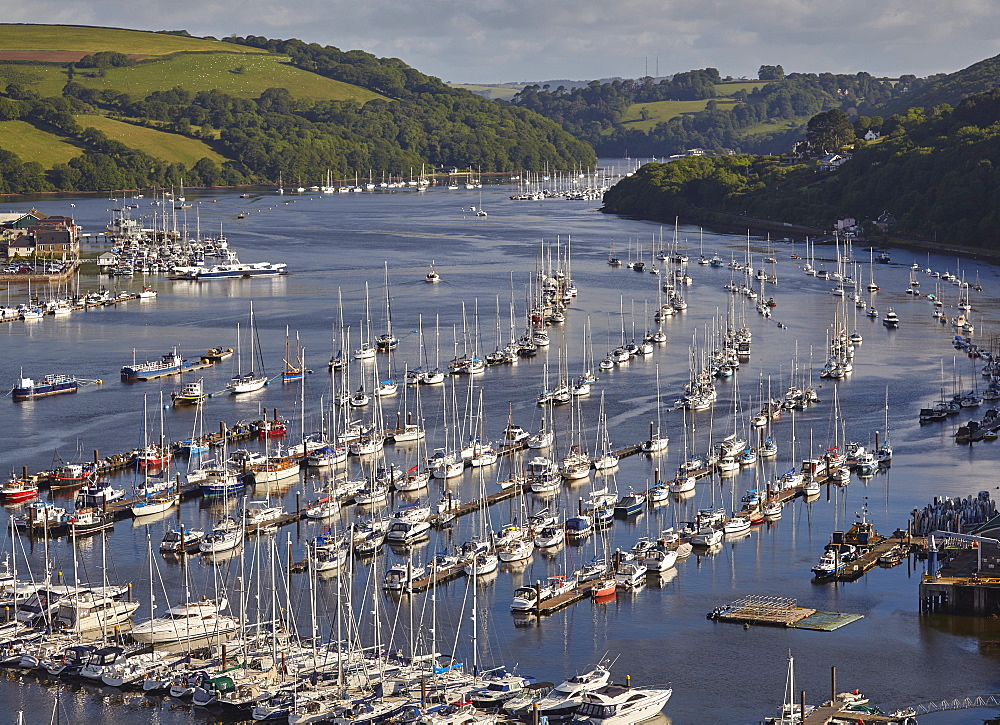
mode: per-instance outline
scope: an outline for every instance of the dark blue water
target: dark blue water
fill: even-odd
[[[133,358],[154,359],[176,346],[189,358],[218,345],[231,346],[253,300],[267,372],[279,374],[287,329],[301,340],[309,367],[302,410],[299,386],[275,383],[252,397],[215,396],[205,404],[205,428],[260,417],[262,409],[277,409],[299,429],[317,430],[331,391],[325,363],[340,339],[338,291],[354,345],[365,317],[365,283],[374,335],[386,330],[384,263],[388,263],[393,328],[402,341],[389,369],[380,357],[380,377],[421,364],[417,330],[421,317],[430,362],[438,338],[442,363],[477,342],[481,353],[494,350],[498,301],[501,332],[507,338],[512,291],[520,331],[529,281],[543,258],[572,239],[572,275],[581,291],[546,354],[475,378],[456,380],[454,400],[461,415],[483,391],[486,431],[497,440],[509,416],[525,428],[537,428],[542,416],[533,399],[548,377],[579,374],[586,354],[599,361],[610,347],[651,327],[660,277],[605,264],[612,243],[621,258],[641,246],[648,264],[653,237],[671,241],[672,228],[600,214],[592,202],[512,202],[507,187],[487,187],[482,193],[441,189],[323,196],[191,194],[188,228],[223,229],[243,261],[285,261],[293,273],[277,279],[182,282],[136,277],[117,286],[134,291],[149,283],[160,292],[156,299],[0,326],[0,376],[65,372],[105,382],[65,396],[23,404],[0,400],[0,469],[50,469],[55,458],[69,460],[133,448],[161,431],[171,440],[189,436],[196,422],[193,409],[161,409],[159,399],[180,387],[177,378],[131,385],[118,382],[118,369]],[[781,702],[788,650],[796,655],[797,682],[813,702],[828,698],[828,667],[837,664],[841,689],[859,687],[877,703],[893,706],[997,690],[996,651],[981,645],[998,637],[993,620],[923,619],[917,613],[918,572],[906,565],[872,572],[855,584],[815,585],[808,572],[834,529],[848,528],[866,503],[879,531],[889,533],[936,495],[964,496],[995,487],[995,444],[955,447],[952,424],[919,427],[916,411],[956,385],[982,384],[970,361],[950,347],[952,328],[932,319],[930,302],[906,295],[910,262],[978,277],[985,291],[974,293],[972,319],[983,341],[996,326],[998,268],[972,261],[895,250],[892,264],[875,269],[879,310],[895,307],[903,323],[893,332],[865,318],[847,321],[864,335],[850,379],[820,387],[822,403],[796,416],[795,459],[835,443],[834,386],[849,439],[868,441],[885,428],[885,390],[889,388],[889,432],[897,453],[890,472],[787,507],[783,518],[710,556],[688,558],[666,581],[603,606],[584,601],[539,622],[514,622],[507,608],[515,586],[569,570],[596,553],[594,540],[479,584],[479,660],[555,682],[609,654],[619,657],[613,671],[638,683],[673,682],[674,695],[664,711],[675,722],[756,722]],[[670,477],[685,453],[682,414],[668,411],[688,377],[692,341],[698,357],[728,311],[731,271],[690,264],[689,309],[663,323],[670,341],[651,356],[606,373],[580,407],[585,442],[593,446],[600,392],[604,390],[613,441],[623,446],[643,439],[658,415],[671,438],[670,449],[656,460],[637,456],[624,460],[615,479],[619,490],[646,488],[658,468]],[[697,414],[690,449],[701,451],[734,429],[733,398],[752,411],[763,393],[782,394],[790,380],[818,379],[838,303],[830,283],[805,276],[790,254],[806,255],[806,245],[774,242],[779,284],[764,291],[778,303],[769,321],[738,301],[730,313],[754,332],[753,355],[733,382],[721,383],[716,411]],[[131,583],[144,603],[137,618],[149,617],[146,535],[156,544],[167,527],[209,527],[221,508],[193,500],[162,520],[136,525],[128,521],[76,545],[80,578],[100,582],[104,556],[110,581]],[[242,554],[216,563],[193,557],[186,568],[156,557],[154,579],[158,612],[170,601],[234,588],[241,571],[269,582],[269,555],[282,567],[289,541],[296,559],[320,525],[305,522],[248,544]],[[834,633],[734,627],[704,619],[710,609],[751,593],[795,598],[801,606],[862,614],[864,618]],[[185,722],[206,716],[163,700],[88,688],[64,688],[61,705],[73,720],[127,716],[151,722]],[[608,546],[625,548],[713,503],[726,505],[756,481],[752,470],[727,483],[704,479],[691,499],[659,507],[614,528]],[[460,579],[437,589],[438,648],[472,662],[468,582]],[[401,605],[381,597],[382,636],[408,650],[411,605],[415,630],[426,642],[431,626],[428,594]],[[89,233],[100,231],[110,218],[108,199],[76,198],[3,203],[0,212],[29,209],[73,214]],[[0,681],[0,698],[13,710],[49,713],[57,686],[14,675]],[[678,238],[688,254],[746,255],[747,238],[682,226]],[[443,402],[451,406],[451,383],[445,392],[420,390],[430,449],[444,445]],[[299,574],[291,596],[279,586],[280,605],[298,613],[298,630],[309,632],[307,578]],[[793,465],[789,415],[773,427],[781,448],[777,462],[761,468],[760,481]],[[417,556],[464,541],[480,526],[467,516],[453,531],[435,535]],[[335,584],[321,581],[319,628],[335,634]],[[61,539],[48,547],[52,568],[72,578],[72,545]],[[19,567],[44,568],[43,546],[18,539]],[[572,439],[568,406],[554,410],[558,458]],[[290,507],[312,495],[312,480],[270,493]],[[208,391],[222,391],[233,367],[227,362],[202,373]],[[587,482],[564,489],[552,504],[572,511]],[[465,501],[474,497],[480,484],[470,474],[448,487]],[[493,527],[522,514],[516,501],[492,507]],[[387,447],[386,457],[410,467],[418,451]],[[362,600],[370,572],[355,578],[356,611],[371,611]],[[389,423],[403,407],[402,388],[383,408]],[[113,282],[84,272],[78,284],[84,291]],[[509,471],[505,462],[486,474],[487,491]],[[422,281],[432,260],[444,281],[436,286]],[[950,315],[959,289],[941,282]],[[757,263],[769,247],[756,237],[750,245]],[[376,564],[379,572],[399,559],[389,550]],[[9,287],[11,305],[26,298],[26,288]],[[923,293],[934,291],[934,279],[919,272]],[[818,247],[816,256],[833,260],[834,248]],[[466,210],[482,205],[490,215],[479,219]],[[362,636],[371,637],[372,619],[365,615]],[[867,248],[857,248],[854,258],[867,262]],[[135,214],[152,214],[147,198]]]

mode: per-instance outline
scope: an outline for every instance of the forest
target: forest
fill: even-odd
[[[620,182],[605,195],[605,211],[668,219],[678,214],[689,221],[718,219],[718,214],[735,214],[831,229],[836,218],[855,217],[875,239],[886,233],[899,233],[971,248],[1000,248],[1000,89],[967,97],[955,107],[945,104],[926,109],[911,108],[902,114],[892,114],[881,124],[882,136],[876,143],[856,140],[851,160],[835,171],[822,172],[814,158],[798,164],[783,163],[781,157],[743,155],[683,158],[669,163],[646,164],[633,176]],[[874,220],[888,210],[897,222],[890,230],[875,229]]]
[[[651,78],[600,83],[596,81],[575,90],[541,88],[535,85],[526,87],[511,99],[514,105],[533,110],[558,122],[576,137],[589,143],[600,156],[668,156],[692,148],[702,148],[716,153],[726,149],[755,153],[781,153],[803,134],[800,127],[775,131],[754,131],[755,127],[773,125],[777,122],[808,118],[822,111],[837,108],[850,114],[873,115],[892,99],[916,92],[926,81],[911,75],[892,80],[876,78],[864,72],[850,75],[791,73],[786,76],[780,66],[761,66],[760,83],[747,92],[741,90],[734,94],[735,105],[731,108],[720,108],[711,99],[716,98],[720,79],[718,70],[711,68],[681,73],[655,84]],[[646,131],[631,128],[622,122],[623,115],[630,105],[666,100],[695,100],[710,99],[703,111],[677,116]]]

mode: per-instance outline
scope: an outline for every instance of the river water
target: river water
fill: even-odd
[[[932,319],[930,302],[907,295],[910,263],[978,278],[985,291],[974,293],[972,318],[981,342],[996,328],[999,268],[969,260],[892,249],[893,264],[875,266],[878,309],[895,308],[902,322],[896,331],[861,316],[847,325],[864,335],[851,377],[834,384],[817,377],[839,300],[829,293],[833,283],[805,276],[791,254],[806,255],[802,241],[774,243],[778,284],[764,289],[778,303],[769,321],[738,301],[732,313],[754,331],[752,358],[731,382],[721,382],[715,411],[698,413],[688,447],[701,452],[734,429],[733,399],[751,411],[769,387],[775,396],[812,373],[823,402],[796,415],[795,459],[835,444],[834,387],[848,438],[867,442],[885,428],[885,393],[889,389],[889,431],[896,453],[890,471],[787,506],[783,517],[709,556],[690,556],[668,577],[606,605],[583,601],[538,622],[512,620],[508,605],[515,586],[570,570],[595,554],[594,539],[479,583],[478,660],[556,683],[608,655],[618,658],[613,671],[637,684],[673,682],[674,694],[663,712],[674,722],[754,723],[780,705],[789,650],[796,656],[797,684],[813,703],[828,697],[829,666],[837,665],[841,689],[861,688],[876,703],[893,706],[997,691],[996,621],[919,616],[917,609],[918,566],[876,569],[854,584],[815,584],[809,571],[834,530],[848,528],[865,505],[879,532],[891,533],[935,496],[965,496],[996,487],[996,444],[956,447],[951,423],[919,426],[916,412],[961,380],[968,389],[981,380],[967,357],[952,350],[952,327]],[[338,292],[353,345],[360,339],[367,284],[373,334],[386,330],[384,262],[388,263],[393,329],[402,340],[389,368],[381,356],[379,375],[402,379],[404,368],[420,365],[419,325],[432,363],[437,339],[442,363],[478,340],[481,353],[494,349],[498,326],[507,337],[512,297],[520,333],[529,281],[542,257],[572,237],[572,275],[579,289],[564,325],[552,328],[552,345],[536,358],[485,372],[470,395],[468,378],[456,380],[454,401],[461,415],[482,390],[487,437],[498,439],[509,415],[526,429],[538,429],[542,413],[533,400],[548,379],[579,374],[586,356],[599,360],[620,341],[651,328],[660,277],[606,264],[610,248],[623,258],[641,245],[648,264],[653,238],[670,241],[674,231],[651,222],[602,215],[595,201],[509,201],[510,186],[473,190],[320,195],[189,193],[188,228],[223,229],[243,261],[285,261],[292,273],[277,279],[190,282],[138,277],[115,284],[133,291],[148,283],[160,292],[155,299],[0,326],[0,370],[5,378],[60,372],[105,381],[70,395],[23,404],[0,399],[0,470],[49,469],[56,458],[67,461],[134,448],[163,429],[170,441],[189,436],[196,423],[193,409],[162,409],[159,400],[180,387],[175,377],[142,384],[119,383],[118,368],[134,359],[154,359],[176,346],[189,358],[217,345],[232,347],[252,300],[267,372],[279,374],[287,329],[301,340],[309,367],[302,411],[299,385],[276,382],[251,397],[214,396],[204,406],[206,430],[276,408],[299,429],[319,429],[321,405],[331,394],[325,361],[340,343]],[[637,455],[623,460],[615,480],[618,490],[645,489],[659,468],[669,478],[684,455],[684,417],[670,409],[688,377],[693,340],[701,351],[730,306],[730,269],[695,265],[698,254],[745,257],[747,238],[680,225],[679,244],[691,257],[687,310],[664,321],[669,343],[604,375],[580,408],[585,443],[592,448],[602,390],[614,443],[623,446],[642,440],[657,417],[671,438],[669,450],[655,459]],[[187,722],[208,717],[165,699],[43,682],[13,673],[0,676],[0,699],[10,721],[21,708],[33,723],[48,717],[57,690],[63,714],[76,721],[131,717],[137,722]],[[209,528],[221,509],[196,500],[151,523],[118,522],[112,532],[77,542],[77,569],[81,579],[112,582],[132,582],[142,618],[150,616],[147,534],[155,545],[168,527]],[[704,618],[711,609],[747,595],[778,595],[821,610],[861,614],[865,617],[833,633],[725,625]],[[729,482],[704,478],[691,499],[659,506],[611,529],[609,548],[626,548],[714,503],[728,506],[757,480],[750,470]],[[213,562],[194,556],[186,567],[154,556],[157,605],[234,587],[241,570],[240,556]],[[468,581],[458,579],[436,590],[438,649],[472,662]],[[402,601],[380,597],[381,637],[407,650],[411,618],[422,642],[430,639],[430,594]],[[109,220],[112,201],[86,197],[30,199],[0,203],[0,210],[71,214],[89,232],[99,232]],[[297,560],[320,525],[304,522],[247,544],[243,566],[249,577],[268,576],[268,550],[276,551],[280,567],[289,541]],[[452,384],[421,394],[430,450],[445,445],[442,405],[452,406]],[[469,538],[480,524],[470,515],[417,551],[418,559]],[[760,480],[793,466],[790,415],[772,429],[781,448],[776,462],[760,469]],[[307,576],[297,575],[291,597],[281,604],[299,613],[298,629],[309,632]],[[320,582],[320,631],[334,634],[335,584]],[[49,544],[51,568],[73,578],[73,545],[61,539]],[[571,406],[554,410],[558,458],[572,441]],[[44,546],[18,539],[18,565],[43,570]],[[312,495],[312,480],[270,493],[289,507]],[[233,371],[228,362],[202,372],[207,391],[222,391]],[[573,512],[587,482],[565,487],[549,505]],[[490,513],[493,528],[520,515],[518,502],[497,504]],[[479,483],[469,472],[448,488],[465,501],[475,497]],[[388,446],[386,457],[409,467],[424,452]],[[365,568],[354,579],[358,611],[371,610],[362,600],[371,571]],[[402,387],[383,407],[390,424],[404,404]],[[87,271],[77,283],[83,291],[114,283]],[[922,722],[976,722],[968,712],[922,718]],[[953,314],[959,288],[941,282],[948,313]],[[504,461],[485,476],[488,492],[508,471]],[[854,249],[864,282],[869,277],[867,248]],[[444,281],[434,286],[423,281],[432,259]],[[401,558],[386,549],[373,576]],[[8,291],[12,305],[26,298],[27,289],[13,284]],[[756,236],[749,244],[758,263],[768,247]],[[935,279],[920,272],[921,291],[933,292]],[[817,246],[816,257],[833,260],[834,248]],[[143,198],[135,216],[158,210]],[[362,615],[365,638],[371,638],[372,617]],[[468,207],[485,207],[488,217],[475,217]],[[428,497],[436,502],[442,488],[436,481]],[[132,474],[114,479],[131,487]],[[16,510],[0,513],[1,526]]]

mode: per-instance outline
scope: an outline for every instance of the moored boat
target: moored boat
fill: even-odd
[[[21,377],[11,390],[12,400],[17,402],[66,393],[76,393],[79,388],[79,383],[74,377],[60,374],[50,374],[44,376],[40,382],[36,382],[33,378]]]

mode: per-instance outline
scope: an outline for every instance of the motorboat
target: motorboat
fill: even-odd
[[[707,547],[711,547],[721,542],[723,537],[723,531],[710,526],[702,526],[697,532],[690,537],[690,543],[694,546]]]
[[[535,702],[532,710],[537,709],[540,717],[544,716],[551,722],[569,720],[579,707],[586,693],[598,690],[608,684],[611,676],[609,671],[602,665],[598,665],[584,673],[573,676],[555,686],[543,697]],[[610,593],[614,594],[614,585],[612,581]],[[596,592],[596,585],[590,591]],[[594,592],[595,597],[600,596]]]
[[[656,688],[636,688],[615,684],[608,684],[598,690],[586,693],[580,706],[573,717],[573,722],[594,725],[632,725],[652,718],[660,711],[672,695],[672,687],[668,685]]]
[[[167,531],[164,535],[159,548],[161,553],[180,554],[198,551],[205,532],[198,530],[193,530],[189,531],[182,528]]]
[[[186,643],[203,640],[226,641],[239,630],[239,622],[234,618],[220,613],[228,607],[228,601],[224,598],[216,600],[205,600],[182,603],[168,609],[164,617],[147,620],[132,627],[131,635],[137,642],[159,644],[182,642]]]
[[[119,601],[113,598],[97,592],[89,591],[63,597],[58,602],[53,621],[54,627],[69,629],[76,631],[110,630],[128,621],[139,607],[139,602]]]
[[[386,541],[390,544],[407,545],[420,540],[428,536],[431,528],[431,522],[424,520],[416,520],[398,519],[392,521],[386,534]]]
[[[645,582],[646,576],[648,570],[644,563],[636,562],[623,563],[618,569],[614,576],[618,589],[633,589],[639,587]]]
[[[666,571],[674,567],[678,558],[678,554],[676,550],[668,550],[657,547],[645,551],[642,561],[648,571],[657,572],[661,572]]]

